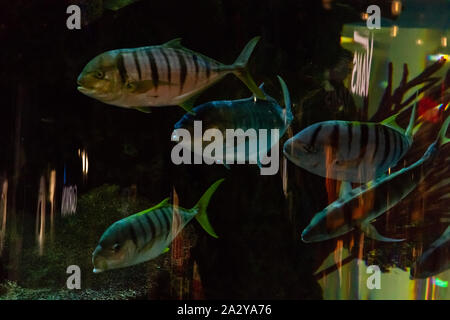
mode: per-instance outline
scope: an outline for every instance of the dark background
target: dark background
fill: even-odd
[[[140,1],[116,12],[99,9],[96,1],[74,1],[69,2],[59,1],[11,1],[2,5],[0,16],[0,139],[0,177],[10,177],[11,202],[12,212],[22,212],[23,230],[27,231],[26,222],[34,223],[35,197],[40,175],[48,169],[57,168],[59,186],[63,184],[61,172],[67,167],[67,184],[78,184],[79,194],[106,183],[119,185],[122,189],[136,183],[139,195],[156,202],[170,195],[175,186],[182,206],[190,208],[211,183],[222,177],[227,179],[214,196],[209,209],[211,222],[220,236],[218,240],[211,239],[196,225],[201,240],[192,252],[198,262],[206,298],[278,298],[301,299],[321,298],[321,290],[312,273],[335,247],[324,245],[319,253],[314,246],[301,244],[299,235],[314,213],[320,210],[328,201],[323,179],[288,164],[290,176],[298,193],[290,202],[285,201],[280,173],[273,176],[261,176],[257,166],[232,166],[231,171],[217,165],[174,166],[170,159],[171,148],[170,133],[184,111],[178,107],[157,108],[150,114],[110,106],[83,95],[76,90],[76,78],[86,63],[98,54],[111,49],[136,47],[159,44],[178,37],[183,38],[182,45],[225,63],[233,62],[249,39],[257,35],[262,37],[250,59],[250,71],[257,83],[265,82],[268,93],[281,102],[282,98],[276,75],[281,75],[289,86],[295,117],[291,127],[294,133],[314,122],[336,118],[357,120],[358,116],[351,101],[342,111],[326,102],[324,94],[320,94],[312,101],[301,104],[308,92],[321,88],[324,70],[333,68],[346,54],[339,44],[340,31],[344,23],[360,21],[360,14],[370,4],[377,4],[384,8],[390,8],[389,1],[334,1],[331,10],[324,10],[321,1],[276,0],[244,1],[239,0],[159,1]],[[247,97],[251,94],[239,80],[230,75],[202,94],[196,102]],[[79,4],[82,9],[82,30],[66,29],[66,9],[69,4]],[[79,148],[87,148],[89,156],[89,174],[87,183],[81,182],[80,163],[76,153]]]

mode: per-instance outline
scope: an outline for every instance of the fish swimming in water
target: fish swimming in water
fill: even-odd
[[[317,242],[339,237],[357,228],[363,231],[368,237],[380,241],[403,241],[398,239],[391,239],[380,235],[377,231],[370,223],[375,219],[397,204],[415,189],[417,185],[425,179],[430,173],[437,155],[441,147],[450,141],[446,136],[446,132],[450,122],[450,115],[442,126],[437,139],[432,143],[422,157],[417,161],[411,165],[386,176],[379,177],[374,180],[353,189],[339,198],[313,217],[310,223],[302,232],[302,240],[305,242]]]
[[[169,203],[169,197],[156,206],[133,215],[118,221],[113,224],[103,233],[93,254],[92,260],[94,267],[93,273],[97,273],[112,269],[116,269],[134,265],[150,260],[168,251],[168,247],[180,231],[195,217],[207,233],[216,238],[217,236],[209,222],[206,211],[207,207],[212,196],[224,179],[220,179],[210,186],[197,203],[192,209],[186,209],[174,206]]]
[[[196,97],[207,88],[222,79],[225,75],[232,73],[245,83],[252,92],[260,99],[264,99],[264,95],[254,82],[247,69],[247,62],[260,37],[256,37],[250,40],[237,59],[232,65],[225,65],[201,54],[183,47],[179,38],[160,45],[143,47],[131,49],[119,49],[105,52],[97,56],[86,65],[78,78],[78,90],[84,94],[108,104],[126,108],[133,108],[145,112],[150,112],[151,107],[178,105],[189,111],[192,107]]]
[[[419,278],[420,279],[427,278],[438,274],[450,268],[450,227],[449,225],[442,235],[434,242],[431,245],[418,259],[413,266],[410,271],[410,278],[415,279]]]
[[[403,157],[412,144],[413,128],[416,107],[414,105],[407,130],[403,130],[395,123],[395,119],[400,113],[393,116],[380,123],[343,121],[335,120],[316,123],[304,129],[285,142],[283,150],[285,157],[298,166],[314,174],[327,178],[352,182],[363,183],[370,181],[383,174]]]
[[[184,129],[189,131],[191,138],[186,143],[180,142],[185,148],[201,156],[205,154],[195,148],[197,144],[204,148],[211,142],[204,140],[203,133],[195,134],[195,123],[199,121],[206,135],[208,129],[217,129],[223,137],[227,137],[227,141],[223,145],[222,157],[216,156],[211,163],[221,163],[228,167],[228,163],[243,163],[248,160],[261,166],[260,161],[285,133],[293,119],[289,91],[283,79],[278,76],[282,89],[284,98],[285,108],[281,107],[275,99],[269,96],[264,91],[265,101],[254,96],[247,99],[216,101],[206,103],[192,109],[193,113],[186,113],[175,125],[175,129],[172,135],[172,140],[179,141],[180,134],[179,130]],[[231,129],[238,140],[237,144],[229,142],[234,142],[234,138],[229,141],[227,133]],[[261,129],[266,129],[264,138]],[[259,87],[263,92],[263,84]],[[277,129],[278,136],[273,133]],[[249,146],[258,146],[254,148]]]

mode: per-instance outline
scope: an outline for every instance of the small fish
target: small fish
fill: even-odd
[[[380,123],[342,121],[336,120],[316,123],[304,129],[285,142],[283,149],[285,156],[296,165],[322,177],[352,182],[365,183],[383,174],[403,157],[412,144],[413,128],[416,106],[413,107],[408,128],[404,130],[395,123],[395,119],[400,113],[389,118]]]
[[[196,107],[192,109],[193,113],[186,113],[175,125],[175,129],[172,137],[177,136],[177,129],[187,129],[193,138],[183,146],[196,154],[195,144],[205,147],[210,143],[204,141],[203,134],[196,135],[194,129],[194,121],[201,121],[203,131],[210,129],[215,129],[219,130],[224,138],[227,136],[226,132],[231,129],[237,132],[240,128],[243,135],[248,137],[241,140],[246,146],[231,144],[228,142],[223,144],[223,160],[219,162],[227,166],[227,162],[230,163],[238,159],[246,161],[250,159],[260,159],[277,143],[279,138],[283,136],[293,119],[293,115],[291,111],[291,106],[290,97],[287,86],[282,78],[278,77],[283,91],[285,106],[285,110],[280,106],[276,100],[266,94],[263,90],[263,85],[259,86],[265,97],[265,101],[253,96],[246,99],[217,101],[209,102]],[[272,138],[271,132],[268,132],[265,147],[263,147],[258,144],[258,148],[250,150],[249,145],[252,139],[260,139],[260,129],[265,129],[269,130],[278,129],[280,135],[276,138]],[[255,135],[246,135],[247,130],[254,130]],[[199,156],[202,156],[202,150],[200,150]]]
[[[420,279],[427,278],[438,274],[450,268],[450,227],[449,225],[442,235],[434,242],[431,245],[418,259],[413,266],[410,271],[410,278],[415,279],[419,278]]]
[[[252,92],[260,99],[264,99],[264,95],[254,82],[247,70],[247,62],[260,37],[254,37],[246,46],[235,62],[231,65],[225,65],[210,58],[183,47],[179,38],[161,45],[108,51],[97,56],[88,63],[78,77],[78,90],[84,94],[108,104],[126,108],[133,108],[148,113],[152,107],[178,105],[189,111],[192,107],[196,97],[207,88],[222,79],[225,75],[232,73],[245,83]]]
[[[93,272],[97,273],[112,269],[116,269],[134,265],[150,260],[168,251],[168,247],[180,231],[195,217],[200,224],[209,235],[218,238],[210,224],[207,215],[206,210],[211,197],[224,179],[215,182],[203,195],[195,206],[191,209],[186,209],[169,204],[169,197],[156,206],[133,215],[118,221],[111,225],[103,234],[93,254],[92,260],[94,267]]]
[[[305,242],[316,242],[331,239],[345,234],[357,228],[361,229],[367,236],[379,241],[402,241],[397,239],[392,239],[381,236],[377,231],[370,223],[385,212],[397,204],[416,188],[416,186],[426,178],[430,173],[439,150],[441,146],[450,142],[450,138],[446,138],[446,132],[450,122],[450,115],[444,123],[435,142],[431,144],[423,156],[413,164],[396,172],[386,176],[380,177],[348,192],[344,194],[339,198],[313,217],[310,223],[302,233],[302,240]]]

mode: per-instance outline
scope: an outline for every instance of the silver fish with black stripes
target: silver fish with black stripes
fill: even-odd
[[[403,129],[395,123],[395,119],[401,112],[379,123],[367,122],[357,122],[334,120],[316,123],[304,129],[285,142],[283,149],[285,156],[294,164],[310,172],[323,177],[338,180],[359,183],[365,183],[385,173],[403,157],[411,146],[413,141],[414,123],[416,106],[414,105],[407,130]]]
[[[168,197],[157,205],[153,207],[118,221],[111,225],[102,235],[92,257],[92,261],[94,266],[93,273],[99,273],[108,270],[122,268],[138,264],[155,258],[169,250],[168,247],[181,230],[195,217],[198,222],[207,233],[216,238],[218,237],[210,224],[206,211],[207,207],[212,196],[224,179],[220,179],[210,186],[197,203],[192,209],[185,209],[181,207],[171,205]]]
[[[355,229],[360,229],[367,236],[375,240],[391,242],[400,241],[404,239],[394,239],[385,237],[379,234],[371,222],[396,205],[415,189],[419,183],[425,180],[432,171],[433,165],[442,146],[450,142],[450,138],[446,138],[446,134],[450,121],[450,115],[445,121],[440,130],[437,138],[429,147],[422,157],[417,161],[411,165],[386,176],[381,177],[353,189],[339,198],[313,217],[310,223],[303,231],[301,236],[304,242],[318,242],[335,238],[343,235]]]
[[[226,65],[186,48],[181,45],[181,39],[175,39],[161,45],[142,47],[130,49],[118,49],[105,52],[97,56],[86,65],[78,78],[78,90],[88,96],[108,104],[126,108],[133,108],[147,113],[151,111],[151,107],[178,105],[188,111],[192,108],[196,97],[203,91],[220,80],[229,73],[235,74],[259,99],[264,99],[263,93],[257,86],[247,70],[248,60],[260,38],[256,37],[250,40],[234,63],[230,65]]]

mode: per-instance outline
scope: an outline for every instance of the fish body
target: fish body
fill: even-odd
[[[255,37],[248,43],[233,65],[225,65],[201,54],[190,50],[182,46],[179,39],[175,39],[164,44],[130,49],[118,49],[105,52],[97,56],[88,63],[78,77],[79,91],[89,96],[105,103],[126,108],[149,109],[145,107],[155,107],[173,105],[180,105],[189,111],[194,98],[208,87],[217,82],[229,73],[233,73],[243,81],[259,98],[264,99],[263,95],[250,76],[246,68],[248,60],[260,37]]]
[[[441,145],[449,142],[449,139],[445,138],[446,130],[450,122],[450,117],[448,117],[441,129],[438,140],[432,143],[422,157],[413,164],[389,175],[376,178],[376,179],[351,190],[329,205],[323,210],[315,215],[309,224],[302,233],[302,240],[305,242],[315,242],[322,241],[338,237],[358,228],[364,231],[366,235],[377,240],[384,241],[396,241],[398,240],[386,238],[378,234],[376,229],[369,223],[397,204],[415,189],[417,185],[425,179],[428,175]]]
[[[244,161],[265,155],[278,141],[283,136],[290,124],[293,118],[291,110],[289,93],[286,85],[283,80],[279,77],[280,82],[283,90],[286,107],[283,109],[276,100],[264,93],[265,100],[258,99],[254,96],[246,99],[215,101],[203,104],[194,108],[192,113],[187,113],[175,124],[173,136],[177,134],[177,130],[182,129],[188,130],[194,139],[182,145],[186,148],[197,154],[197,150],[193,147],[197,143],[204,148],[211,142],[204,140],[203,134],[199,135],[195,135],[194,128],[194,122],[201,121],[202,130],[214,129],[219,130],[225,139],[227,136],[227,130],[233,129],[236,132],[241,129],[241,137],[251,131],[255,134],[248,134],[243,142],[246,146],[232,143],[229,138],[223,145],[223,159],[224,163],[233,163],[234,159]],[[261,128],[267,130],[266,139],[266,144],[258,144],[258,148],[253,149],[248,146],[258,142],[261,136],[260,132]],[[279,135],[275,137],[270,132],[274,129],[279,130]],[[198,155],[202,156],[201,149]],[[260,86],[261,91],[264,86]]]
[[[195,217],[206,231],[212,236],[217,237],[208,220],[206,210],[208,204],[211,197],[223,180],[222,179],[214,183],[205,193],[194,208],[190,209],[186,209],[176,206],[171,205],[168,198],[164,200],[156,206],[133,215],[113,223],[104,233],[101,237],[97,246],[93,254],[94,273],[102,272],[107,270],[121,268],[138,264],[155,258],[165,252],[173,240],[184,227]]]
[[[412,128],[414,121],[416,105],[414,106],[408,128],[403,131],[397,126],[389,125],[392,121],[395,125],[395,119],[398,114],[386,120],[386,123],[356,122],[335,120],[316,123],[304,129],[285,142],[283,149],[285,156],[296,165],[308,171],[320,176],[337,180],[361,183],[366,183],[383,174],[390,168],[395,166],[398,161],[404,156],[412,144]]]
[[[449,225],[442,235],[434,242],[431,245],[418,259],[410,270],[410,274],[411,278],[419,278],[421,279],[430,277],[438,274],[450,268],[450,227]]]

